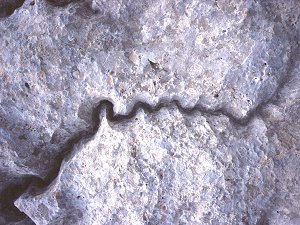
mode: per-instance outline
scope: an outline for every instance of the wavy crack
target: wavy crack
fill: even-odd
[[[141,101],[136,102],[127,114],[117,114],[113,112],[114,104],[108,100],[101,100],[93,109],[91,115],[91,130],[82,130],[73,135],[64,145],[60,153],[54,158],[55,164],[49,171],[47,176],[43,179],[37,176],[29,176],[20,178],[17,182],[9,186],[1,193],[0,201],[3,206],[1,210],[4,212],[15,212],[15,215],[24,216],[14,204],[14,201],[26,192],[31,195],[35,195],[43,193],[55,179],[58,175],[63,161],[71,159],[74,155],[74,146],[81,142],[90,140],[97,132],[101,124],[100,116],[104,111],[108,121],[114,123],[119,123],[130,120],[135,117],[140,110],[142,110],[149,114],[155,113],[164,108],[177,107],[182,114],[188,115],[192,115],[197,112],[207,116],[219,116],[226,115],[234,125],[246,126],[262,106],[268,103],[262,104],[254,110],[250,112],[244,118],[236,118],[229,112],[223,109],[215,109],[215,110],[206,108],[198,104],[193,107],[187,108],[182,106],[179,100],[170,100],[172,101],[162,100],[154,106]]]
[[[227,110],[222,108],[212,109],[205,107],[198,103],[193,107],[183,107],[179,100],[175,99],[171,100],[161,100],[154,106],[142,101],[137,101],[132,107],[130,111],[126,114],[116,114],[113,109],[115,104],[108,100],[102,100],[92,109],[91,118],[91,130],[81,130],[74,134],[64,145],[61,152],[55,157],[55,164],[49,171],[47,176],[43,179],[36,176],[29,176],[20,178],[17,183],[15,183],[7,187],[0,195],[0,203],[5,206],[1,208],[3,212],[13,212],[20,217],[27,216],[23,213],[14,205],[14,201],[20,197],[23,194],[27,192],[28,194],[35,195],[43,193],[55,179],[59,173],[63,161],[71,159],[74,155],[74,146],[81,142],[90,140],[97,132],[101,124],[100,116],[102,112],[104,112],[108,121],[114,123],[119,123],[130,120],[135,117],[140,110],[142,110],[149,114],[155,113],[164,108],[177,107],[182,114],[188,115],[192,115],[197,112],[199,112],[206,116],[225,116],[229,118],[230,122],[237,126],[245,126],[255,117],[260,115],[261,108],[276,100],[276,98],[279,94],[279,92],[290,79],[291,75],[291,70],[289,70],[284,79],[280,80],[277,88],[273,94],[272,97],[265,101],[260,103],[257,107],[250,111],[249,111],[247,115],[241,118],[235,117],[232,113]],[[294,60],[291,60],[289,64],[289,68],[292,68],[294,64]]]
[[[20,178],[12,184],[7,186],[0,194],[0,216],[5,215],[4,217],[13,217],[21,219],[27,216],[24,213],[20,212],[18,208],[14,206],[14,201],[27,191],[30,194],[35,195],[44,192],[55,179],[59,173],[63,161],[71,159],[74,154],[74,146],[83,141],[87,141],[95,135],[101,124],[100,116],[101,112],[105,112],[107,120],[113,123],[119,123],[134,118],[140,110],[150,114],[157,112],[163,108],[177,107],[182,114],[191,115],[197,112],[207,116],[218,116],[225,115],[234,125],[241,126],[245,126],[255,117],[260,115],[260,112],[263,107],[271,103],[275,103],[279,94],[279,92],[290,79],[292,75],[291,71],[294,65],[294,61],[299,58],[292,56],[297,56],[297,52],[299,52],[299,41],[290,59],[287,73],[280,81],[272,97],[262,102],[255,108],[249,111],[247,115],[241,118],[237,118],[230,112],[222,108],[214,109],[210,109],[199,104],[188,108],[182,106],[179,100],[162,100],[153,106],[147,103],[140,101],[136,102],[127,114],[115,114],[113,108],[113,103],[108,100],[102,100],[92,109],[91,118],[91,129],[78,131],[66,142],[61,151],[55,158],[55,164],[49,171],[48,175],[43,179],[37,176],[28,175]],[[10,16],[15,10],[23,5],[24,0],[0,0],[0,18]],[[63,6],[73,1],[71,0],[48,0],[52,5]]]
[[[265,106],[271,103],[276,103],[280,91],[291,78],[292,74],[291,71],[295,63],[297,57],[291,57],[289,64],[289,69],[283,79],[281,79],[272,97],[262,102],[245,116],[241,118],[236,117],[230,112],[224,108],[212,109],[205,107],[198,103],[193,107],[183,107],[179,100],[161,100],[154,106],[142,101],[135,102],[127,114],[116,114],[113,109],[115,104],[108,100],[102,100],[92,109],[91,118],[91,129],[78,131],[70,138],[62,148],[61,152],[54,158],[55,164],[49,171],[48,175],[43,179],[36,176],[28,176],[22,177],[16,182],[10,185],[0,193],[1,212],[8,215],[11,214],[18,218],[25,218],[27,215],[19,211],[19,209],[14,205],[14,201],[27,192],[28,194],[35,195],[43,193],[55,179],[59,173],[63,161],[69,160],[76,154],[74,146],[83,141],[89,141],[97,132],[101,124],[100,116],[104,111],[108,121],[112,123],[119,123],[130,120],[135,117],[140,110],[150,114],[156,113],[163,108],[177,107],[182,114],[189,115],[199,112],[206,116],[225,116],[229,118],[230,122],[237,126],[246,126],[251,120],[257,116],[260,116],[261,109]],[[296,53],[299,49],[299,45],[296,46],[295,51]]]

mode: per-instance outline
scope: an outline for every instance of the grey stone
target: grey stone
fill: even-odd
[[[6,223],[31,219],[36,224],[272,224],[298,224],[300,219],[299,200],[299,112],[299,27],[300,4],[297,0],[260,1],[250,0],[216,1],[138,0],[134,1],[98,0],[75,1],[62,7],[56,7],[44,1],[36,0],[34,4],[27,0],[12,15],[0,20],[0,147],[0,213],[0,218]],[[96,107],[103,98],[113,102],[115,115],[130,115],[124,120]]]

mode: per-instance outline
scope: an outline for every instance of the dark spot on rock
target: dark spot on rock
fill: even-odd
[[[137,155],[135,150],[134,149],[131,153],[131,156],[134,158],[136,158]]]
[[[26,81],[25,84],[26,88],[30,89],[30,87],[28,83]]]
[[[33,1],[29,4],[32,6],[35,5],[35,1]]]
[[[269,220],[268,222],[267,214],[264,212],[263,212],[260,218],[257,222],[256,225],[269,225]]]
[[[37,147],[33,149],[32,155],[37,156],[41,153],[41,152],[40,148]]]
[[[74,1],[75,0],[47,0],[49,3],[55,6],[65,6],[70,3]]]
[[[249,225],[248,219],[245,215],[242,219],[243,224],[248,225]]]
[[[27,139],[25,134],[23,134],[18,137],[20,140],[26,140]]]
[[[274,20],[274,22],[282,22],[282,17],[279,15],[277,15]]]
[[[219,94],[215,94],[214,97],[217,98],[219,97]]]
[[[163,179],[163,173],[164,172],[160,171],[158,172],[158,176],[160,180]]]
[[[143,213],[143,220],[146,221],[148,220],[146,215],[147,214]]]
[[[156,70],[159,69],[159,63],[156,63],[148,59],[149,62],[152,68]]]

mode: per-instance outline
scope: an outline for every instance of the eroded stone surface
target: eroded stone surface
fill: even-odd
[[[100,130],[91,141],[76,145],[76,155],[64,163],[57,181],[44,193],[35,197],[23,195],[15,204],[38,224],[62,224],[66,223],[85,224],[247,224],[298,224],[300,220],[299,203],[300,160],[298,150],[299,144],[287,148],[284,141],[274,141],[275,138],[281,140],[274,134],[270,134],[274,128],[259,117],[255,118],[245,127],[236,126],[225,116],[204,116],[199,113],[189,116],[183,115],[175,108],[166,108],[153,115],[148,115],[141,111],[132,121],[119,124],[112,124],[102,117]],[[283,132],[288,130],[281,128]]]
[[[90,0],[74,2],[62,8],[54,7],[41,0],[36,0],[34,4],[28,0],[12,16],[0,20],[0,134],[1,196],[7,195],[7,188],[15,184],[23,177],[29,175],[45,178],[53,166],[57,164],[55,157],[61,152],[66,142],[81,130],[88,130],[93,126],[90,114],[98,99],[107,98],[115,102],[115,112],[126,113],[137,99],[154,104],[162,98],[178,98],[186,107],[198,103],[209,109],[220,109],[235,118],[242,118],[262,104],[269,101],[278,88],[282,88],[287,80],[291,82],[271,102],[260,110],[261,116],[255,116],[245,128],[232,124],[226,116],[214,117],[200,113],[193,117],[182,116],[176,109],[165,109],[157,115],[138,115],[147,119],[139,125],[141,129],[157,129],[162,135],[163,140],[170,136],[171,148],[154,141],[154,134],[149,131],[138,142],[149,142],[157,151],[147,153],[149,146],[139,146],[137,154],[143,160],[152,155],[143,166],[147,165],[153,169],[148,176],[152,183],[145,188],[146,204],[141,198],[134,204],[138,188],[129,180],[136,175],[138,181],[144,172],[133,166],[129,177],[122,177],[120,172],[116,174],[129,188],[122,198],[118,196],[109,203],[115,212],[114,222],[121,218],[122,222],[143,221],[140,216],[146,211],[145,219],[155,224],[165,217],[165,223],[176,223],[176,219],[190,223],[251,223],[268,221],[272,224],[297,224],[297,184],[298,152],[299,99],[298,76],[299,2],[295,0],[270,2],[266,1],[116,1]],[[130,131],[140,135],[136,121],[129,121],[125,127],[118,125],[101,125],[100,130],[94,139],[78,148],[78,153],[65,168],[54,188],[38,197],[30,196],[28,200],[23,197],[17,201],[17,206],[39,224],[67,221],[69,214],[63,207],[71,207],[83,211],[76,204],[83,200],[74,199],[68,194],[58,197],[72,202],[59,205],[49,194],[57,189],[65,191],[75,185],[70,176],[70,168],[84,162],[90,163],[86,176],[78,177],[83,192],[88,194],[88,173],[96,173],[93,168],[104,164],[103,176],[110,177],[115,161],[104,162],[100,156],[93,160],[84,155],[92,147],[100,155],[107,151],[111,157],[125,155],[125,161],[137,164],[139,160],[131,156]],[[184,169],[194,165],[188,160],[203,152],[219,179],[208,182],[198,174]],[[206,182],[211,184],[208,188],[210,198],[206,202],[214,213],[206,215],[207,211],[195,212],[205,205],[202,197],[204,192],[197,188]],[[235,168],[230,176],[223,173],[227,164],[220,159],[222,155],[232,154]],[[153,157],[162,150],[172,148],[181,157],[177,159],[167,153],[159,162]],[[160,214],[158,193],[171,201],[165,214]],[[0,197],[0,216],[7,223],[12,219],[7,214],[5,198]],[[200,133],[202,138],[195,140],[189,135],[196,135],[203,124],[187,125],[193,121],[216,123],[215,127],[209,123]],[[93,223],[93,212],[87,211],[84,218],[74,217],[74,223]],[[172,133],[166,129],[171,126],[185,128],[186,139],[180,137],[182,129]],[[168,180],[153,177],[160,169],[167,172]],[[107,135],[103,130],[118,137],[106,143],[102,139]],[[164,115],[171,117],[166,124],[155,123]],[[89,207],[103,207],[93,204],[94,198],[87,198]],[[187,187],[187,199],[181,198],[180,191]],[[270,166],[262,165],[265,156],[271,162]],[[203,174],[207,170],[200,165],[195,165]],[[213,138],[218,145],[207,147]],[[199,194],[193,202],[191,196],[194,191]],[[131,202],[132,208],[126,208],[125,200]],[[99,202],[104,201],[101,195],[95,197]],[[117,192],[111,187],[106,194]],[[218,129],[223,130],[227,136],[223,137]],[[112,143],[118,146],[119,150],[113,149]],[[127,172],[127,164],[120,169]],[[215,178],[212,173],[207,179]],[[117,212],[122,206],[125,211]],[[48,217],[43,211],[49,210]],[[45,204],[39,208],[38,203]]]
[[[272,173],[273,166],[271,162],[266,162],[269,157],[266,150],[270,148],[263,123],[259,118],[250,123],[250,128],[234,129],[226,117],[213,118],[205,118],[198,113],[191,117],[184,117],[175,109],[163,109],[156,115],[147,115],[142,112],[137,115],[132,122],[125,123],[121,125],[109,125],[104,117],[101,121],[101,127],[94,139],[87,143],[76,147],[78,152],[71,160],[65,163],[56,184],[45,193],[32,198],[23,197],[16,202],[17,206],[34,220],[35,224],[60,224],[72,222],[78,224],[141,224],[149,222],[153,224],[161,223],[168,224],[202,224],[210,222],[222,224],[233,224],[243,220],[247,220],[247,214],[251,215],[250,223],[254,224],[261,213],[260,209],[269,199],[272,195],[269,184],[273,184],[274,177],[270,176],[263,178],[262,173]],[[242,133],[249,133],[247,139],[241,140],[237,137]],[[242,193],[247,190],[246,194]]]

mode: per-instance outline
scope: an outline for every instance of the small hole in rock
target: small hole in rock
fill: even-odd
[[[18,138],[21,140],[26,140],[26,136],[23,134],[24,135],[20,135]]]
[[[30,89],[30,87],[28,83],[26,81],[25,84],[26,88]]]
[[[156,70],[159,69],[159,63],[154,62],[148,59],[149,62],[152,68]]]

